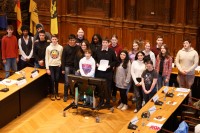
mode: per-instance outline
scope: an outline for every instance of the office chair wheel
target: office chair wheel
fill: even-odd
[[[67,112],[63,111],[63,117],[66,117],[66,113]]]
[[[111,108],[110,109],[110,110],[113,114],[114,112],[114,107],[113,107]]]
[[[100,119],[98,115],[96,118],[96,123],[100,123]]]

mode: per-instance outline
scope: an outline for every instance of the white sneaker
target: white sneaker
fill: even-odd
[[[117,109],[121,109],[124,105],[122,102],[117,108]]]
[[[128,105],[124,104],[122,108],[120,109],[123,111],[128,109]]]
[[[142,104],[143,107],[145,105],[145,101],[143,99]]]
[[[136,110],[135,108],[134,113],[137,113],[137,109]]]

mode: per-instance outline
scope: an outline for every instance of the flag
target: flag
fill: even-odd
[[[51,6],[50,10],[51,14],[51,31],[50,29],[51,33],[52,34],[58,34],[58,28],[57,13],[57,6],[56,8],[57,4],[57,0],[51,0]]]
[[[17,31],[20,36],[22,32],[22,30],[21,32],[22,22],[21,13],[20,0],[17,0],[15,7],[15,11],[17,14]]]
[[[1,17],[0,15],[0,28],[5,29],[6,29],[7,25],[7,16],[6,15],[2,15]]]
[[[38,12],[37,8],[37,4],[34,0],[30,0],[29,12],[31,13],[30,18],[30,32],[35,34],[36,32],[36,28],[35,27],[38,22],[39,24]]]

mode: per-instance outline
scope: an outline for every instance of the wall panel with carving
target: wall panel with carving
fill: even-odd
[[[85,32],[85,36],[90,42],[94,33],[98,33],[102,35],[102,37],[107,37],[111,38],[112,34],[117,34],[119,38],[119,43],[125,48],[132,49],[132,43],[134,39],[146,40],[150,40],[153,46],[155,46],[157,34],[164,36],[164,41],[169,47],[172,55],[175,55],[178,50],[182,47],[182,39],[186,36],[190,36],[192,40],[192,45],[196,48],[198,48],[197,44],[199,35],[199,27],[195,25],[194,21],[200,22],[198,17],[200,13],[199,9],[200,3],[198,0],[162,0],[164,1],[156,0],[128,0],[124,1],[120,0],[98,0],[94,1],[88,0],[59,0],[58,7],[59,35],[60,40],[61,44],[66,45],[68,40],[67,38],[70,33],[76,34],[79,27],[83,28]],[[44,8],[40,2],[39,12],[42,24],[43,22],[47,30],[49,28],[50,20],[50,16],[48,7]],[[195,18],[192,14],[196,15]],[[195,5],[196,2],[198,6]],[[39,0],[36,1],[41,2]]]

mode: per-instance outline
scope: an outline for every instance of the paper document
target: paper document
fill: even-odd
[[[107,60],[100,60],[100,61],[99,65],[98,70],[102,71],[106,71],[108,67],[109,61]]]
[[[5,86],[10,86],[16,83],[18,81],[10,79],[9,79],[5,79],[1,81],[0,80],[0,84],[7,85]]]
[[[176,88],[176,91],[181,92],[189,92],[190,90],[191,89],[183,88]]]
[[[200,66],[198,66],[194,69],[199,72],[200,70]]]

